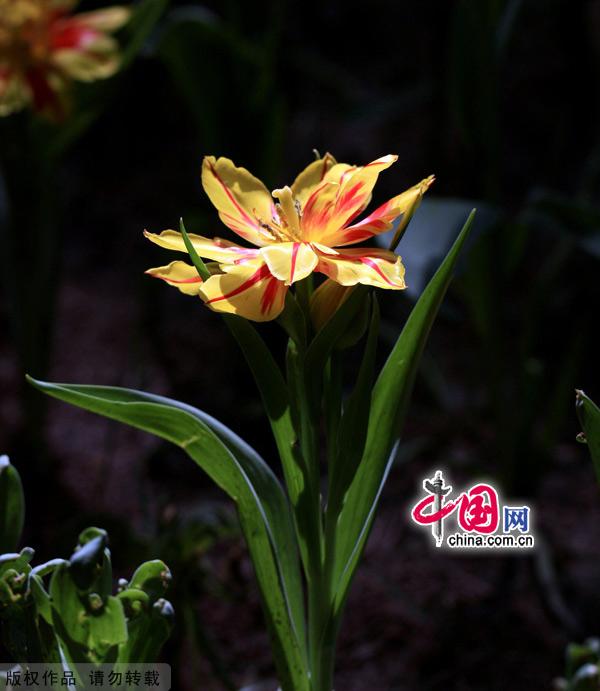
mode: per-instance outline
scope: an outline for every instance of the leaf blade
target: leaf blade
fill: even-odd
[[[237,342],[251,370],[260,394],[278,450],[293,511],[297,537],[303,563],[308,565],[311,541],[310,536],[312,530],[309,516],[299,508],[307,484],[306,469],[297,440],[297,436],[288,388],[281,372],[272,354],[256,330],[248,321],[237,316],[224,314],[223,319]],[[183,220],[180,218],[180,230],[188,253],[202,281],[209,279],[210,273],[203,261],[196,251],[187,233]],[[298,307],[288,294],[286,301],[298,318]],[[300,328],[297,338],[303,333]]]
[[[585,437],[592,460],[599,485],[600,483],[600,409],[583,391],[579,390],[576,393],[576,409]]]
[[[25,518],[25,502],[23,488],[19,474],[15,467],[11,465],[7,456],[0,456],[0,554],[16,551],[20,540]]]
[[[416,375],[418,365],[428,334],[451,279],[456,262],[472,226],[474,213],[473,209],[453,246],[416,304],[376,382],[373,392],[365,451],[348,492],[346,501],[340,513],[336,537],[333,577],[334,608],[336,616],[342,608],[348,589],[364,547],[374,516],[374,511],[390,468],[390,457],[405,413]]]
[[[367,433],[367,425],[371,404],[371,390],[375,368],[375,364],[380,318],[378,303],[375,295],[373,295],[370,323],[363,359],[360,366],[354,389],[348,399],[341,421],[339,431],[338,454],[330,470],[330,490],[328,498],[328,513],[335,517],[343,501],[343,497],[352,480],[363,452]]]
[[[273,637],[276,659],[283,689],[307,689],[302,593],[296,545],[288,502],[277,480],[265,462],[235,434],[206,414],[190,406],[162,397],[122,388],[53,384],[29,379],[33,385],[46,393],[59,399],[152,433],[179,446],[236,502],[241,523],[250,550],[261,592],[268,609],[268,624]]]

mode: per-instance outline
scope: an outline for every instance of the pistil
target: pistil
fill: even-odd
[[[287,227],[286,230],[293,240],[298,241],[302,241],[302,234],[300,224],[299,208],[296,204],[291,188],[288,185],[283,188],[274,190],[272,194],[278,200],[282,215]]]

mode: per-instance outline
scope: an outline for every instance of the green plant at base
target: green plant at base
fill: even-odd
[[[34,550],[27,546],[20,551],[0,554],[0,624],[3,642],[13,662],[20,665],[31,663],[61,663],[76,671],[79,663],[114,663],[118,664],[155,662],[172,629],[174,614],[170,603],[163,599],[172,575],[162,560],[149,561],[139,566],[129,581],[120,580],[117,595],[112,595],[113,577],[107,532],[97,528],[88,528],[79,535],[77,547],[69,560],[55,559],[33,567]],[[23,522],[24,506],[18,473],[5,456],[0,458],[0,536],[9,542],[0,542],[0,548],[18,542]]]

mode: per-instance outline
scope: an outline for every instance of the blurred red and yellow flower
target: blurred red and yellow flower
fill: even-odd
[[[37,111],[59,120],[66,114],[66,99],[71,81],[88,82],[109,77],[118,70],[120,64],[119,45],[110,34],[122,27],[130,17],[130,9],[118,6],[76,14],[71,14],[78,0],[0,0],[0,115],[6,115],[30,106]]]
[[[387,155],[364,166],[355,166],[336,162],[329,153],[313,162],[300,173],[292,185],[269,192],[262,182],[226,158],[205,157],[201,174],[203,186],[224,224],[255,247],[244,247],[220,238],[211,239],[191,234],[190,238],[198,254],[216,263],[211,266],[211,277],[202,283],[193,266],[181,261],[175,261],[166,266],[150,269],[147,273],[164,280],[187,294],[198,295],[212,310],[237,314],[253,321],[268,321],[276,318],[283,311],[287,288],[317,271],[344,287],[361,283],[387,289],[399,290],[405,288],[403,264],[400,257],[388,250],[369,247],[346,248],[392,228],[394,221],[407,212],[412,212],[433,181],[433,175],[385,203],[359,222],[353,222],[369,202],[379,174],[397,160],[397,156]],[[172,229],[159,234],[145,233],[152,242],[169,249],[187,252],[181,234]]]

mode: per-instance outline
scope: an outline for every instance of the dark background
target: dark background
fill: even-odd
[[[562,671],[566,643],[600,633],[600,500],[586,448],[576,444],[575,387],[600,399],[593,326],[598,322],[600,140],[598,102],[600,3],[561,0],[409,2],[229,2],[201,4],[172,2],[132,66],[102,89],[102,107],[93,123],[66,152],[52,172],[54,247],[51,278],[27,304],[7,288],[0,298],[0,451],[8,453],[24,478],[28,507],[26,542],[37,548],[39,558],[69,555],[79,530],[93,523],[109,529],[117,575],[126,577],[141,558],[163,558],[175,573],[172,596],[179,622],[164,657],[178,673],[177,689],[216,691],[272,678],[273,671],[250,567],[231,507],[185,456],[153,439],[75,409],[23,392],[23,370],[58,381],[126,385],[188,401],[224,421],[275,462],[274,450],[250,374],[219,318],[197,302],[143,275],[146,268],[167,263],[173,257],[143,240],[142,231],[175,227],[182,215],[189,230],[210,236],[224,232],[199,183],[204,154],[226,155],[261,177],[270,189],[289,183],[312,158],[312,149],[331,152],[341,161],[362,164],[388,153],[399,153],[399,162],[380,177],[373,203],[379,203],[435,172],[437,180],[400,247],[410,286],[423,286],[472,206],[480,209],[475,235],[431,335],[409,416],[402,454],[390,478],[367,553],[351,597],[340,643],[337,690],[546,689]],[[493,480],[507,496],[532,504],[538,546],[533,556],[468,556],[434,552],[429,535],[410,526],[407,513],[424,477],[440,466],[457,488],[482,477]],[[415,291],[381,295],[384,317],[379,357],[388,352],[415,298]],[[16,258],[5,253],[4,275],[25,284],[43,243],[34,242]],[[15,335],[13,314],[18,311],[37,326],[33,355]],[[13,150],[20,128],[3,124],[1,147]],[[275,349],[283,345],[275,326],[260,327]],[[22,162],[35,168],[34,153],[24,146]],[[41,198],[32,192],[26,204],[34,210]],[[354,359],[349,353],[347,375],[351,385]]]

